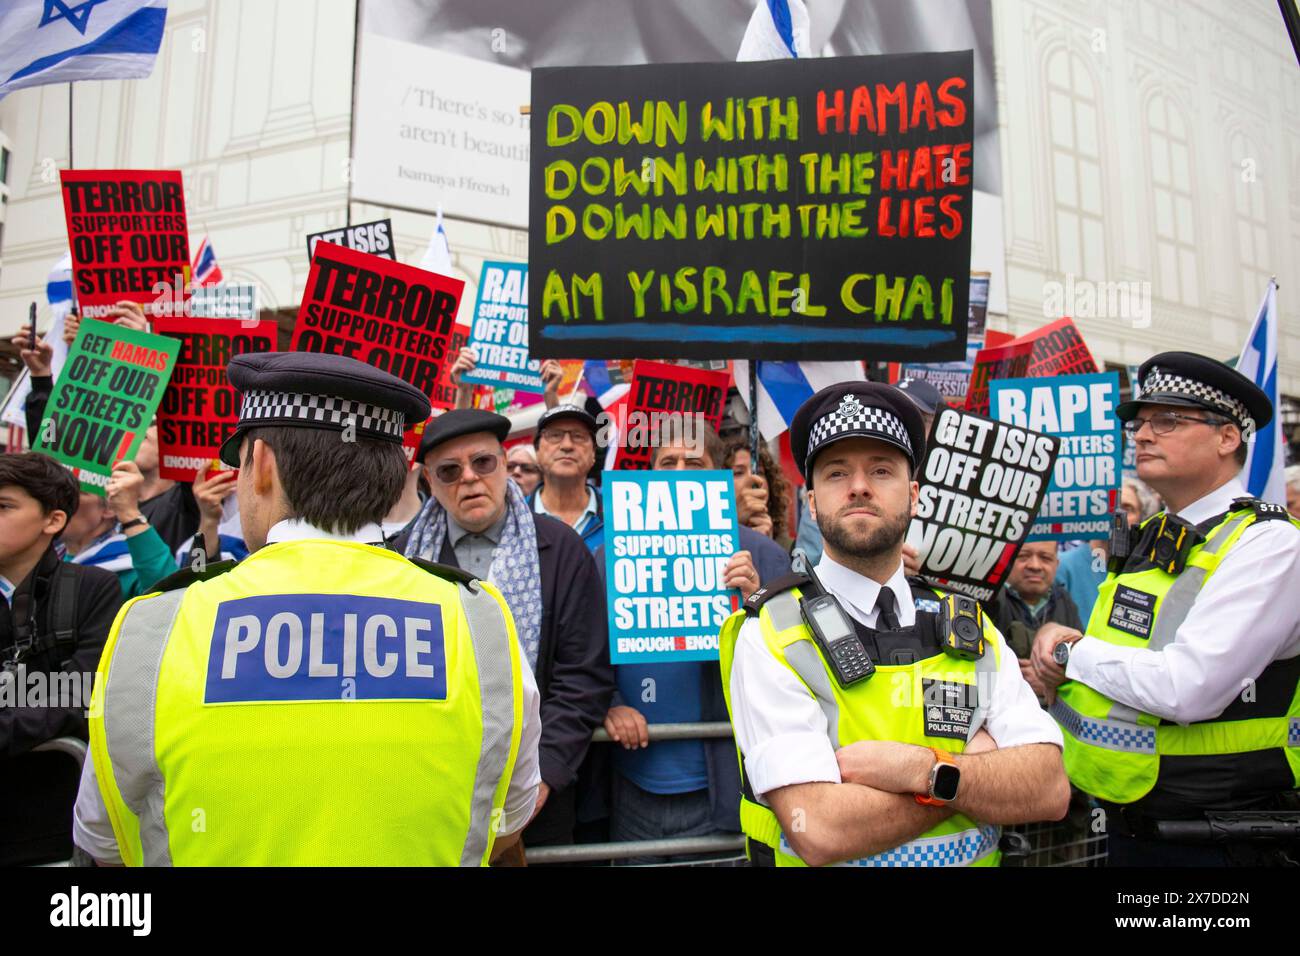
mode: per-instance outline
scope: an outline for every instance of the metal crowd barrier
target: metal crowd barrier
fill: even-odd
[[[528,864],[566,864],[610,862],[646,856],[677,857],[701,854],[727,854],[719,858],[653,864],[649,866],[707,866],[730,865],[744,862],[744,837],[740,835],[716,835],[712,836],[583,844],[525,849]],[[1006,828],[1023,836],[1029,845],[1029,854],[1009,865],[1036,867],[1060,867],[1103,866],[1106,858],[1106,835],[1092,833],[1088,827],[1072,824],[1068,818],[1061,822],[1029,824]],[[728,738],[732,736],[731,724],[726,722],[698,722],[694,723],[651,724],[647,728],[649,741]],[[611,738],[601,727],[593,734],[592,743],[611,743]]]

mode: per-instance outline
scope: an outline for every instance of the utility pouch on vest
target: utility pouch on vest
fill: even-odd
[[[971,598],[954,593],[947,593],[942,598],[937,622],[939,641],[945,653],[962,660],[977,660],[985,654],[982,613],[977,603]]]

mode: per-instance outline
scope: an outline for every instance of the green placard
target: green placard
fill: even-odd
[[[83,490],[102,495],[114,463],[135,458],[171,376],[180,345],[177,340],[87,318],[82,323],[50,397],[39,433],[33,437],[33,450],[49,455],[77,470]]]

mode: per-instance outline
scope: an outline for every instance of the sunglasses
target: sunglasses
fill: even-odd
[[[540,473],[540,469],[538,466],[526,463],[512,463],[508,465],[508,471],[512,472],[519,471],[531,475]]]
[[[464,466],[457,462],[445,462],[436,466],[433,471],[435,476],[441,484],[452,485],[461,480],[465,470]],[[500,462],[499,456],[485,453],[474,456],[469,462],[469,467],[477,477],[484,477],[495,472]]]

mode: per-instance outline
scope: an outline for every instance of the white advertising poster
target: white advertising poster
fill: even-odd
[[[352,198],[381,205],[432,211],[440,207],[446,216],[527,228],[528,198],[529,117],[518,112],[530,97],[530,73],[523,70],[363,31],[357,83]]]

